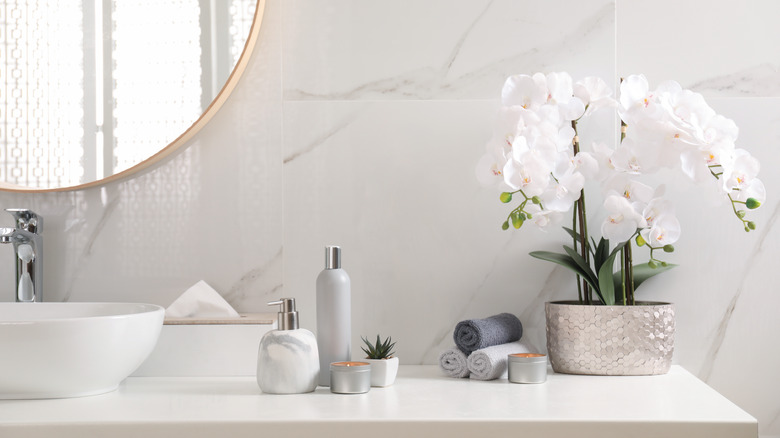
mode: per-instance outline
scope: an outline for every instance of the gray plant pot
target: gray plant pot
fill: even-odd
[[[545,303],[548,356],[554,371],[559,373],[595,375],[655,375],[668,373],[671,365],[674,347],[674,333],[675,327],[674,308],[672,304],[655,302],[639,302],[634,306],[581,305],[574,300]]]

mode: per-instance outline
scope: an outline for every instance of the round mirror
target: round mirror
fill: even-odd
[[[52,191],[82,188],[121,178],[155,163],[181,146],[210,119],[227,97],[243,71],[259,30],[264,0],[159,0],[142,2],[113,0],[74,0],[53,2],[0,0],[0,168],[0,189],[27,191]]]

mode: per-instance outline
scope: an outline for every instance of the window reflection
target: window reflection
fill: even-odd
[[[241,53],[254,15],[254,0],[16,0],[1,0],[0,5],[0,181],[35,188],[71,186],[89,182],[124,170],[151,156],[187,129],[207,107],[222,87]]]

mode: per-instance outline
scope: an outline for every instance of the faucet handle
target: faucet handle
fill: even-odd
[[[28,209],[14,208],[8,208],[4,210],[14,216],[16,222],[15,227],[32,233],[39,234],[42,232],[43,221],[43,217]]]

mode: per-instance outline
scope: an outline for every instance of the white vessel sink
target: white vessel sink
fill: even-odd
[[[160,333],[164,316],[164,308],[155,305],[130,303],[0,303],[0,399],[64,398],[94,395],[112,391],[143,362],[153,349]]]

